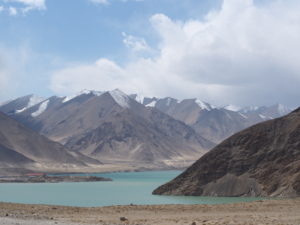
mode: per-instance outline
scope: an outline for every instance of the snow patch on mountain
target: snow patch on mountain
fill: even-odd
[[[245,113],[253,112],[258,110],[260,107],[256,106],[247,106],[249,107],[245,107],[238,111]]]
[[[209,111],[213,109],[212,108],[209,104],[202,101],[198,99],[197,100],[196,98],[195,103],[198,104],[201,109],[204,109]]]
[[[22,112],[26,110],[28,108],[26,107],[23,108],[19,110],[16,110],[15,113],[17,114]]]
[[[267,119],[267,117],[261,114],[259,114],[259,117],[265,120]]]
[[[233,119],[231,115],[227,112],[225,112],[226,116],[230,119]]]
[[[112,91],[109,91],[109,93],[116,102],[116,103],[122,107],[127,108],[131,107],[129,105],[130,97],[128,96],[124,93],[118,89],[116,89]]]
[[[232,111],[237,112],[241,110],[241,107],[234,105],[228,105],[224,107],[223,108],[230,111]]]
[[[287,107],[281,104],[278,104],[277,107],[278,113],[283,116],[284,115],[291,111],[292,110]]]
[[[97,91],[87,90],[85,89],[83,90],[78,93],[74,95],[68,96],[65,97],[62,102],[65,103],[79,96],[83,95],[92,94],[96,96],[99,96],[103,94],[103,92]]]
[[[34,95],[32,95],[29,100],[27,106],[26,106],[23,108],[15,111],[15,113],[20,113],[33,106],[40,103],[41,102],[45,100],[45,98]]]
[[[239,115],[246,119],[248,119],[248,116],[245,115],[239,112]]]
[[[47,101],[42,102],[39,107],[37,111],[31,114],[32,117],[36,117],[40,115],[46,110],[48,106],[49,100],[45,100]]]
[[[45,100],[45,98],[39,96],[33,95],[31,96],[33,97],[31,97],[27,106],[28,108],[33,106]]]
[[[153,101],[146,105],[146,107],[155,107],[155,106],[157,102],[158,101],[153,100],[155,101]]]
[[[143,95],[139,95],[137,93],[134,99],[135,100],[140,103],[143,104],[145,97]]]
[[[166,106],[170,106],[171,102],[171,98],[169,97],[168,96]]]

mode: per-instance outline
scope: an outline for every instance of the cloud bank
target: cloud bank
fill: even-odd
[[[217,11],[210,11],[203,20],[194,20],[182,21],[174,20],[163,14],[153,15],[150,19],[150,23],[160,39],[158,46],[150,46],[158,53],[153,56],[144,56],[134,57],[132,61],[122,66],[117,63],[107,59],[100,59],[94,63],[72,65],[55,72],[51,79],[51,88],[55,93],[64,95],[79,91],[84,88],[100,90],[119,88],[129,93],[138,93],[151,96],[173,96],[179,98],[197,97],[217,105],[224,105],[230,103],[240,105],[257,105],[281,102],[290,105],[296,106],[300,97],[300,65],[299,61],[300,55],[300,2],[295,0],[273,1],[259,5],[254,4],[253,0],[224,0],[222,7]],[[131,49],[131,53],[142,48],[150,48],[144,38],[138,38],[124,33],[124,44]]]

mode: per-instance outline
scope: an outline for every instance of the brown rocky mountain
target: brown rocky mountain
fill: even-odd
[[[213,107],[209,104],[196,99],[188,99],[180,101],[172,98],[140,98],[136,95],[131,95],[130,97],[118,90],[108,92],[84,91],[76,95],[68,97],[53,97],[46,99],[42,99],[33,95],[28,95],[6,103],[0,106],[0,111],[9,115],[31,129],[49,138],[66,146],[72,154],[82,154],[81,157],[88,156],[98,160],[93,162],[97,164],[99,160],[106,163],[147,163],[166,166],[180,166],[189,165],[197,158],[217,143],[236,132],[241,130],[255,123],[265,120],[270,119],[272,115],[277,116],[286,113],[286,108],[282,106],[250,108],[235,111],[232,107],[220,108]],[[89,157],[82,161],[91,161]]]
[[[84,162],[96,163],[95,160],[89,159],[79,154],[70,154],[66,148],[60,144],[56,143],[37,133],[27,128],[23,125],[0,112],[0,165],[1,169],[8,168],[23,168],[39,170],[48,169],[60,169],[64,172],[66,168],[84,167],[87,166]]]
[[[132,98],[142,103],[148,107],[153,107],[192,127],[195,131],[203,137],[215,143],[219,143],[223,140],[237,132],[257,123],[285,115],[291,111],[290,109],[282,105],[278,104],[270,106],[256,107],[248,107],[241,109],[230,105],[226,107],[218,108],[211,105],[198,99],[185,99],[181,101],[170,97],[161,99],[157,98],[142,98],[137,95],[131,95]]]
[[[215,143],[219,143],[226,138],[239,131],[257,123],[285,115],[291,111],[288,107],[278,104],[269,106],[240,108],[235,106],[229,105],[225,107],[219,108],[213,106],[208,103],[195,99],[185,99],[181,101],[170,97],[161,99],[155,98],[142,97],[135,94],[129,96],[147,107],[153,107],[165,113],[174,118],[183,122],[194,129],[201,136]],[[81,101],[94,95],[100,95],[102,92],[88,91],[84,91],[76,96],[72,96],[70,99],[66,98],[53,97],[44,101],[44,104],[34,104],[41,102],[42,98],[32,95],[25,96],[8,102],[0,106],[0,111],[12,116],[31,127],[33,123],[38,126],[35,122],[36,118],[28,121],[28,117],[37,117],[39,106],[42,105],[41,110],[45,107],[49,109],[59,105],[63,102],[67,102],[73,98],[86,94],[81,100]],[[20,120],[19,118],[25,115],[26,119]],[[36,126],[32,129],[39,130]]]
[[[75,96],[66,98],[52,97],[19,113],[14,113],[13,117],[27,126],[55,141],[59,142],[67,147],[73,152],[81,153],[85,155],[107,163],[145,164],[144,163],[154,164],[158,167],[166,166],[169,167],[180,167],[189,165],[197,158],[211,148],[214,144],[197,134],[192,128],[154,108],[148,108],[132,99],[122,92],[118,90],[107,92],[101,92],[85,91]]]
[[[153,193],[167,195],[188,195],[211,196],[278,196],[291,197],[300,195],[300,108],[286,116],[255,125],[232,136],[224,141],[202,157],[184,172],[173,180],[157,188]]]

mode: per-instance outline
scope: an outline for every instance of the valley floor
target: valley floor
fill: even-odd
[[[272,200],[266,200],[249,203],[241,203],[218,205],[167,205],[145,206],[117,206],[93,208],[64,207],[58,206],[28,205],[5,203],[0,203],[0,225],[13,225],[17,224],[24,225],[36,225],[40,224],[51,225],[85,225],[115,225],[119,224],[142,225],[197,225],[211,225],[215,224],[230,225],[240,224],[255,225],[261,224],[280,225],[300,225],[300,198],[296,199]]]

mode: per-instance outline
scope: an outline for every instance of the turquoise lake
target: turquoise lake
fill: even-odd
[[[63,183],[19,184],[14,183],[4,184],[0,184],[0,202],[7,202],[37,204],[49,204],[54,205],[77,206],[90,207],[99,206],[122,205],[136,204],[140,205],[167,204],[216,204],[253,201],[261,198],[239,198],[241,197],[229,198],[201,197],[171,196],[156,196],[151,194],[155,188],[177,176],[182,171],[151,171],[149,172],[128,172],[116,173],[94,174],[89,175],[112,178],[114,181],[102,182],[70,183]]]

